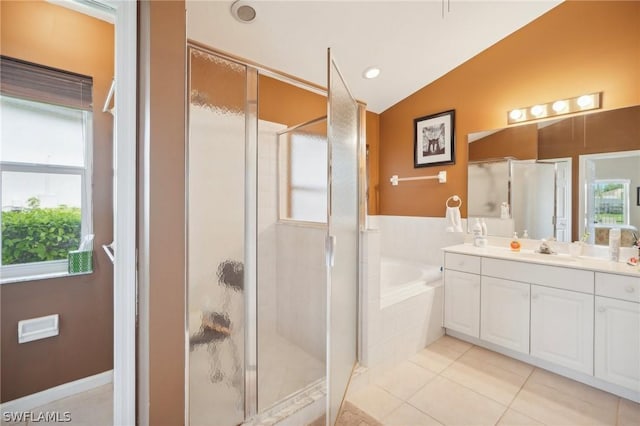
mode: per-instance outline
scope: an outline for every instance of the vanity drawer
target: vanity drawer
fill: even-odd
[[[640,277],[634,277],[630,276],[595,272],[595,287],[596,295],[608,297],[640,303]]]
[[[594,294],[594,272],[580,269],[569,268],[536,264],[526,262],[502,260],[490,258],[482,258],[482,275],[489,276],[556,288],[591,294]]]
[[[445,253],[445,268],[447,269],[477,274],[480,274],[480,257],[460,254],[454,253]]]

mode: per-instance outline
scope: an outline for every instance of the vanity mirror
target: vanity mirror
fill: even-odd
[[[489,235],[511,236],[515,230],[521,236],[526,229],[529,237],[538,239],[554,237],[559,241],[579,241],[586,232],[590,243],[608,244],[608,231],[615,226],[621,228],[623,236],[622,245],[630,245],[636,240],[640,223],[640,207],[636,198],[640,182],[640,105],[618,109],[598,112],[469,134],[468,191],[468,217],[487,217]]]

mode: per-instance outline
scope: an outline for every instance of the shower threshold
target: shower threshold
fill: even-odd
[[[243,423],[243,426],[274,425],[294,415],[300,415],[300,420],[307,423],[312,421],[324,412],[327,392],[325,378],[321,378],[287,397],[275,404]],[[301,410],[308,408],[309,414],[302,416]]]

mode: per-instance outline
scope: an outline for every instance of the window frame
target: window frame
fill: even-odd
[[[84,166],[71,166],[55,164],[46,164],[23,162],[0,161],[0,193],[2,186],[3,172],[55,174],[80,176],[81,182],[81,232],[80,236],[81,240],[87,235],[93,233],[92,190],[93,155],[93,113],[83,109],[60,105],[48,104],[56,107],[74,109],[82,112],[82,116],[84,160]],[[0,256],[0,284],[5,284],[17,282],[60,277],[68,275],[68,260],[64,259],[8,265],[3,265]],[[14,98],[29,102],[46,103],[36,100],[19,98],[1,93],[2,97]],[[2,249],[1,243],[2,237],[0,229],[0,253]]]
[[[622,215],[623,223],[619,224],[615,224],[597,223],[600,225],[624,226],[629,225],[630,219],[630,197],[629,193],[630,189],[630,179],[624,179],[606,178],[604,179],[595,179],[592,185],[595,187],[600,185],[615,184],[621,184],[623,187],[622,211]],[[596,200],[597,198],[594,189],[593,194],[593,203],[594,209],[593,213],[594,217],[592,219],[595,224],[596,212]]]

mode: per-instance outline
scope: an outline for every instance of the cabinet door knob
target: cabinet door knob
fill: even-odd
[[[630,285],[625,288],[626,292],[631,293],[633,293],[635,290],[636,289],[632,286]]]
[[[529,293],[527,292],[523,292],[522,295],[523,298],[525,299],[529,298]]]
[[[603,306],[599,306],[598,308],[598,312],[602,312],[601,313],[606,311],[606,308]]]
[[[532,300],[536,300],[538,299],[538,295],[537,294],[533,294],[531,297]]]

